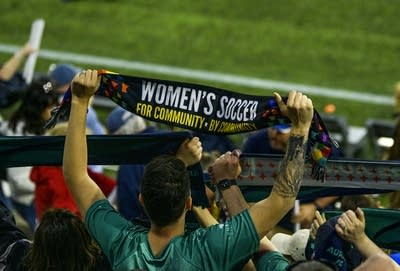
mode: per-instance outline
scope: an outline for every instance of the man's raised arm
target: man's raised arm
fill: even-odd
[[[86,128],[86,117],[90,98],[95,93],[99,86],[100,80],[96,70],[86,70],[76,75],[72,82],[72,98],[68,129],[65,141],[63,161],[63,171],[66,182],[78,206],[83,217],[86,215],[86,212],[91,205],[98,200],[105,198],[105,196],[97,185],[89,176],[87,172],[87,164],[88,160],[87,155]]]
[[[287,149],[284,157],[280,165],[279,171],[272,190],[268,197],[249,208],[249,211],[260,238],[266,235],[293,206],[304,174],[305,150],[305,146],[313,115],[313,105],[311,100],[306,96],[299,92],[293,91],[289,93],[288,99],[286,105],[282,100],[281,96],[277,93],[274,94],[280,109],[282,113],[288,116],[292,123],[292,127]],[[228,153],[216,162],[211,169],[214,180],[222,190],[223,198],[227,205],[229,212],[233,215],[248,207],[238,186],[234,185],[230,185],[226,188],[222,185],[225,179],[235,179],[240,173],[240,167],[238,163],[237,153]]]

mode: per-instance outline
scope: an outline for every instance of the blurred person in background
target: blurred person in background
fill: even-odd
[[[37,221],[40,223],[43,215],[47,210],[55,208],[62,208],[70,211],[79,217],[81,217],[77,206],[70,192],[66,186],[61,166],[33,166],[30,175],[30,179],[35,185],[35,195],[34,200],[35,204]],[[88,166],[88,174],[98,185],[107,198],[110,196],[115,188],[116,184],[115,180],[102,173],[93,172]],[[53,136],[65,136],[68,126],[68,122],[58,124],[47,132],[46,135]],[[90,130],[87,128],[87,134],[90,134]]]
[[[140,192],[140,187],[141,181],[144,171],[144,164],[124,164],[119,166],[117,174],[117,203],[119,212],[127,219],[136,219],[142,221],[148,221],[147,217],[141,204],[140,204],[138,196]],[[156,128],[152,126],[148,126],[143,118],[128,111],[122,108],[117,107],[107,116],[106,124],[109,134],[118,135],[129,135],[150,133],[157,132]]]
[[[52,64],[49,69],[50,82],[51,82],[53,90],[62,98],[62,97],[68,89],[72,80],[76,74],[80,72],[82,69],[73,65],[64,63],[58,64]],[[86,124],[89,129],[93,135],[101,135],[105,134],[105,130],[102,124],[98,118],[95,110],[92,105],[90,105],[88,109]],[[103,173],[103,167],[99,165],[88,165],[92,170],[99,173]],[[92,99],[91,104],[92,104],[93,100]]]
[[[43,135],[45,132],[44,126],[46,122],[51,116],[51,110],[58,105],[58,96],[52,92],[46,93],[42,87],[50,80],[46,77],[42,77],[34,80],[29,86],[19,106],[11,116],[9,120],[0,123],[0,134],[7,136],[26,136]],[[34,188],[34,186],[29,177],[30,173],[32,167],[14,167],[6,169],[6,179],[10,187],[12,205],[17,211],[26,221],[33,233],[35,226]]]
[[[393,260],[369,238],[365,232],[366,222],[364,214],[361,208],[358,207],[354,210],[348,210],[344,212],[336,219],[336,224],[333,226],[336,233],[342,240],[353,245],[356,250],[365,260],[353,270],[359,271],[376,271],[374,270],[396,271],[400,270],[400,266]],[[319,216],[319,221],[317,222],[316,235],[316,240],[325,234],[327,229],[326,224],[329,223],[325,221],[324,217]],[[337,258],[338,252],[329,252]],[[348,261],[354,260],[354,256],[346,259],[350,260]],[[328,220],[329,221],[335,219],[334,217]],[[318,244],[316,244],[316,249],[318,249]],[[327,242],[331,242],[331,240],[326,240]]]
[[[5,108],[11,105],[20,99],[23,94],[26,90],[27,84],[21,73],[18,70],[25,59],[28,56],[36,50],[31,47],[28,42],[9,59],[4,63],[0,67],[0,108]]]
[[[33,242],[16,226],[14,217],[11,211],[0,200],[0,269],[4,271],[38,271],[46,270],[75,271],[104,271],[111,270],[110,264],[101,251],[98,245],[90,235],[82,221],[68,210],[60,209],[53,209],[46,212],[34,235]]]
[[[393,144],[388,151],[387,160],[400,160],[400,81],[395,84],[394,88],[395,104],[395,110],[396,124],[394,133],[393,138],[394,142]],[[391,208],[400,209],[400,191],[397,191],[390,193],[389,207]]]

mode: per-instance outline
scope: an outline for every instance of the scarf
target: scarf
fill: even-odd
[[[123,108],[133,113],[149,120],[200,132],[215,135],[235,134],[253,131],[272,126],[290,124],[290,120],[281,113],[274,97],[270,96],[255,96],[238,93],[233,91],[196,84],[123,75],[100,69],[101,82],[97,94],[108,98]],[[315,179],[325,181],[325,165],[334,148],[338,148],[337,144],[330,136],[318,112],[315,109],[310,129],[305,159],[313,165],[312,175]],[[53,110],[52,117],[44,127],[49,128],[54,126],[60,118],[68,119],[72,96],[70,88],[65,94],[59,107]],[[285,103],[288,97],[283,97]]]

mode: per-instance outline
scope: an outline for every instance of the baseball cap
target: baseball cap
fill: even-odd
[[[302,229],[297,231],[291,235],[282,233],[276,233],[271,239],[271,241],[275,246],[282,254],[291,256],[295,261],[299,261],[306,260],[311,258],[312,251],[311,247],[312,243],[311,239],[309,238],[310,234],[310,229]]]
[[[291,130],[291,124],[276,124],[278,125],[274,125],[273,128],[277,130],[280,133],[289,133]]]
[[[106,121],[106,125],[108,130],[110,134],[117,134],[126,135],[140,133],[146,129],[146,125],[145,120],[141,117],[134,114],[120,107],[118,107],[111,111],[111,112],[108,116]]]
[[[70,83],[76,74],[80,72],[82,70],[81,69],[75,66],[68,64],[58,64],[56,65],[51,65],[49,71],[50,71],[49,76],[54,88],[56,89],[60,87]]]
[[[328,220],[318,228],[315,241],[315,249],[314,260],[324,260],[329,262],[335,265],[341,271],[352,270],[362,262],[363,258],[359,252],[354,248],[352,244],[340,238],[337,233],[335,227],[337,223],[339,216],[335,216]]]

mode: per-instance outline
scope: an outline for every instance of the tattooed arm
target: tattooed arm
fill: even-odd
[[[249,208],[249,211],[259,235],[260,239],[277,224],[280,219],[292,208],[303,178],[304,170],[305,147],[311,122],[313,115],[313,106],[311,100],[301,93],[293,91],[289,93],[288,99],[285,105],[280,95],[274,92],[274,94],[282,113],[287,115],[292,123],[292,127],[287,148],[286,153],[280,165],[279,171],[272,190],[269,196]],[[240,173],[240,167],[237,154],[229,152],[218,158],[210,170],[216,184],[224,179],[235,179]],[[242,194],[238,186],[233,185],[228,188],[222,190],[223,197],[232,216],[249,207]]]

